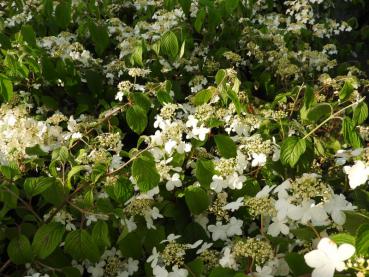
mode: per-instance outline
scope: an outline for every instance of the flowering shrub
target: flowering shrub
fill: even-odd
[[[369,275],[369,196],[367,185],[369,174],[369,134],[366,92],[369,85],[361,55],[368,36],[368,28],[354,17],[339,19],[337,9],[359,11],[368,7],[364,1],[302,0],[279,1],[263,0],[138,0],[134,1],[104,0],[28,0],[0,2],[0,222],[0,276],[78,276],[235,277],[306,276],[321,277]]]

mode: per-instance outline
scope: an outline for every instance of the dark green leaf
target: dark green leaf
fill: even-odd
[[[154,160],[146,159],[145,160],[142,156],[133,161],[132,168],[132,175],[133,177],[136,181],[138,186],[142,192],[148,191],[154,187],[158,184],[160,180],[160,176],[157,171],[156,169],[155,162]],[[150,157],[149,153],[147,155]]]
[[[137,105],[134,105],[128,109],[126,113],[126,118],[128,126],[132,129],[135,133],[140,134],[144,131],[147,125],[148,121],[147,116],[145,112],[141,107]]]
[[[59,223],[52,223],[46,224],[41,226],[37,231],[33,239],[32,246],[34,252],[39,258],[44,259],[47,257],[58,247],[62,240],[65,231],[65,227]]]
[[[55,179],[52,177],[28,177],[24,182],[24,189],[26,194],[28,198],[30,198],[37,195],[41,193],[47,189],[52,185],[55,183]]]
[[[285,258],[290,268],[294,275],[295,276],[303,276],[303,275],[311,272],[313,270],[307,266],[304,259],[303,255],[296,253],[289,253]]]
[[[56,7],[55,12],[55,16],[57,25],[61,28],[63,29],[67,28],[71,21],[71,1],[67,0],[60,2],[60,4]]]
[[[23,25],[21,29],[21,33],[24,41],[25,41],[31,46],[36,46],[36,35],[31,25]]]
[[[229,136],[225,135],[215,135],[214,139],[217,146],[217,148],[221,156],[225,158],[229,158],[236,157],[237,153],[237,147],[235,143]]]
[[[195,186],[190,186],[186,188],[185,193],[185,200],[190,211],[194,214],[199,214],[208,208],[209,204],[209,198],[206,191],[201,187]]]
[[[195,30],[199,33],[200,33],[205,20],[206,15],[206,11],[205,8],[201,8],[198,12],[196,16],[196,19],[194,25]]]
[[[212,182],[212,178],[214,174],[214,165],[213,161],[209,160],[198,159],[196,163],[196,177],[202,186],[209,187],[210,183]]]
[[[103,249],[106,247],[110,247],[111,243],[110,242],[108,224],[104,221],[99,220],[94,226],[92,232],[92,237],[93,239],[100,248]]]
[[[32,253],[31,245],[27,237],[23,235],[19,235],[11,240],[8,246],[7,251],[8,255],[10,259],[13,263],[18,265],[20,264],[24,264],[28,262],[31,262],[33,258]]]
[[[78,260],[82,260],[87,259],[92,262],[97,262],[100,256],[98,248],[96,242],[93,238],[87,231],[82,229],[83,230],[76,230],[71,232],[66,236],[64,248],[65,252],[71,255],[74,259]]]

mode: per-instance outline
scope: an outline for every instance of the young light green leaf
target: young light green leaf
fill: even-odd
[[[357,254],[365,256],[369,254],[369,224],[362,224],[358,229],[356,235],[356,241],[355,245]]]
[[[167,31],[162,37],[160,41],[161,49],[162,52],[172,58],[175,58],[178,53],[179,49],[178,40],[176,34],[171,31]]]
[[[292,167],[294,167],[298,161],[301,155],[305,152],[306,148],[306,143],[304,139],[302,139],[295,137],[290,137],[286,139],[282,142],[281,149],[281,155],[280,157],[283,164],[288,164]]]
[[[360,102],[354,109],[353,119],[357,125],[361,124],[367,119],[368,115],[368,107],[366,103],[364,102]]]
[[[340,89],[339,96],[340,100],[344,101],[344,100],[348,99],[350,95],[351,95],[354,90],[354,88],[351,84],[350,82],[346,81],[344,84],[344,85],[341,90]]]
[[[316,122],[322,118],[325,118],[331,115],[333,110],[332,106],[328,103],[319,103],[308,110],[307,117],[310,121],[312,121]]]

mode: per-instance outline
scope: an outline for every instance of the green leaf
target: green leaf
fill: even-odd
[[[365,222],[369,223],[369,215],[363,212],[346,211],[345,213],[346,215],[346,220],[343,226],[345,231],[346,229],[350,234],[355,235],[360,225],[364,222]]]
[[[227,268],[219,267],[215,267],[210,273],[209,277],[233,277],[236,272],[234,270]]]
[[[141,45],[137,46],[136,46],[133,51],[131,55],[132,59],[133,60],[135,64],[137,64],[141,66],[143,66],[142,56],[143,52],[143,49]]]
[[[228,90],[227,93],[229,97],[232,101],[235,107],[238,114],[242,114],[240,113],[244,110],[243,109],[240,102],[238,95],[232,90]]]
[[[119,203],[124,203],[130,198],[133,196],[134,190],[133,186],[129,180],[124,178],[119,178],[115,183],[106,187],[106,191],[109,196],[114,200]]]
[[[353,119],[356,125],[360,125],[361,124],[367,119],[368,115],[368,107],[366,103],[364,102],[360,102],[354,109]]]
[[[161,51],[165,54],[172,58],[175,58],[179,51],[179,46],[177,36],[171,31],[167,31],[162,37],[160,41],[161,47]]]
[[[191,269],[191,273],[195,276],[192,277],[201,277],[202,272],[204,268],[204,264],[202,260],[199,258],[192,261],[187,264],[190,269]]]
[[[148,121],[147,116],[145,112],[141,107],[137,105],[134,105],[128,109],[126,113],[126,120],[128,125],[135,133],[140,134],[144,131],[147,125]]]
[[[286,255],[285,259],[294,275],[295,276],[303,276],[303,275],[311,272],[313,270],[307,266],[304,259],[303,255],[297,253],[293,253],[293,252]]]
[[[21,29],[21,33],[24,41],[25,41],[31,46],[36,46],[36,35],[31,25],[23,25]]]
[[[36,145],[31,147],[26,147],[25,151],[27,155],[31,155],[29,156],[35,155],[39,157],[47,156],[49,154],[45,152],[41,149],[41,148],[39,144]]]
[[[331,115],[333,109],[331,105],[327,103],[319,103],[308,110],[307,115],[308,120],[315,122],[316,122],[322,118],[325,118]]]
[[[295,137],[290,137],[286,139],[282,142],[281,149],[281,157],[280,157],[283,164],[288,164],[292,167],[294,167],[298,161],[301,155],[305,152],[306,148],[306,143],[304,139],[302,139]]]
[[[345,116],[342,123],[342,132],[345,142],[350,144],[355,148],[360,148],[361,146],[361,141],[360,137],[355,129],[355,125],[352,119],[351,119],[347,116]]]
[[[76,230],[69,233],[66,237],[65,241],[64,250],[67,254],[71,255],[74,259],[79,260],[87,259],[92,262],[97,262],[100,257],[99,250],[95,240],[93,238],[87,231],[82,229],[83,230]]]
[[[226,71],[223,69],[221,69],[217,71],[215,78],[216,83],[218,86],[222,84],[224,82],[226,78],[225,79],[226,75]]]
[[[70,171],[68,172],[67,177],[67,186],[70,190],[72,188],[72,184],[71,182],[72,178],[80,172],[86,170],[88,170],[87,166],[83,165],[79,165],[72,167]]]
[[[228,1],[224,1],[225,5],[225,7],[227,11],[229,14],[233,13],[236,8],[237,8],[239,4],[239,0],[226,0]]]
[[[196,16],[196,19],[194,23],[194,27],[197,32],[200,33],[205,20],[206,15],[206,11],[205,8],[201,8],[198,12]]]
[[[8,255],[10,259],[13,263],[18,265],[28,263],[26,262],[31,262],[33,258],[32,253],[31,245],[27,237],[23,235],[19,235],[11,240],[8,246],[7,251]]]
[[[39,258],[44,259],[47,257],[58,247],[62,240],[65,231],[65,227],[59,223],[50,223],[41,226],[37,231],[33,239],[32,246],[34,252]]]
[[[306,86],[305,92],[304,95],[304,107],[308,109],[309,108],[313,105],[315,101],[314,88],[311,86]]]
[[[209,198],[206,191],[201,187],[195,186],[190,186],[186,188],[185,193],[185,200],[190,211],[194,214],[199,214],[208,208],[209,204]]]
[[[52,185],[55,183],[55,179],[52,177],[28,177],[24,182],[24,189],[26,194],[28,198],[30,198],[37,195],[41,193],[47,189]]]
[[[362,255],[365,256],[369,254],[369,224],[365,223],[367,224],[362,224],[358,229],[356,235],[356,242],[355,246],[356,248],[356,252],[358,255]]]
[[[135,230],[135,231],[128,233],[128,235],[119,241],[119,247],[123,256],[127,257],[131,257],[135,259],[138,259],[142,257],[143,251],[143,245],[145,238],[145,233],[141,230]]]
[[[346,81],[344,85],[341,90],[340,89],[339,96],[340,100],[344,101],[349,98],[349,97],[352,93],[354,91],[354,87],[352,86],[350,82]]]
[[[338,233],[340,234],[335,234],[330,236],[330,240],[331,238],[335,243],[339,245],[345,243],[352,244],[350,245],[355,245],[355,237],[347,233]]]
[[[0,74],[0,95],[4,101],[9,101],[13,98],[14,94],[13,91],[13,87],[12,83],[9,79],[3,78]]]
[[[214,165],[213,161],[210,160],[198,159],[196,163],[196,177],[202,186],[209,187],[210,183],[212,182],[212,178],[214,174],[215,168],[214,170]]]
[[[92,237],[93,239],[100,248],[103,249],[106,247],[110,247],[111,244],[109,236],[109,231],[107,223],[105,221],[99,220],[94,226],[92,232]]]
[[[202,105],[209,102],[212,98],[215,92],[215,89],[208,88],[200,91],[191,99],[192,103],[197,106]]]
[[[157,171],[155,162],[153,159],[151,154],[146,153],[146,156],[142,155],[141,157],[134,160],[132,166],[132,175],[135,180],[136,180],[137,184],[140,189],[141,193],[149,190],[158,185],[158,184],[160,180],[160,176]]]
[[[71,1],[67,0],[60,2],[59,6],[58,4],[55,10],[55,16],[56,22],[59,27],[63,29],[67,28],[71,21]]]
[[[221,156],[225,158],[229,158],[236,157],[237,153],[237,147],[235,143],[229,136],[225,135],[215,135],[214,139],[219,152]]]
[[[94,22],[90,21],[89,24],[89,29],[91,37],[92,40],[95,47],[95,50],[98,55],[102,55],[107,48],[109,46],[110,42],[108,31],[106,26],[104,25],[96,25]]]
[[[137,105],[141,107],[144,111],[148,112],[151,106],[151,101],[149,97],[143,93],[133,93],[129,96],[131,97],[135,105]]]

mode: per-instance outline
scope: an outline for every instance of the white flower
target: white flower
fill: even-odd
[[[234,217],[233,216],[230,220],[230,222],[225,226],[227,226],[226,233],[228,237],[230,237],[236,235],[242,235],[242,229],[243,221],[238,219]]]
[[[339,225],[343,225],[345,223],[346,217],[344,211],[356,210],[356,206],[353,206],[350,202],[346,200],[344,195],[341,194],[339,195],[334,194],[330,200],[329,198],[329,201],[325,203],[324,207],[327,213],[330,213],[332,218],[335,223]]]
[[[168,191],[172,191],[175,187],[181,187],[182,185],[182,183],[180,179],[180,175],[178,173],[174,173],[170,180],[168,180],[166,184],[166,188]]]
[[[178,266],[176,265],[172,267],[172,271],[174,272],[170,272],[168,275],[168,277],[186,277],[188,276],[188,272],[187,270],[182,268],[178,268]]]
[[[196,254],[200,254],[211,247],[212,247],[213,243],[210,243],[204,242],[202,246],[196,251]]]
[[[267,158],[265,154],[261,153],[260,154],[254,153],[252,153],[252,158],[253,158],[251,166],[254,167],[260,166],[264,166],[266,162],[266,158]]]
[[[206,136],[210,131],[210,129],[205,127],[204,126],[204,125],[199,126],[201,127],[196,127],[192,129],[192,131],[193,135],[198,136],[198,137],[200,141],[204,141],[206,137]]]
[[[218,222],[217,220],[216,225],[210,225],[208,226],[208,230],[212,233],[212,237],[213,241],[215,241],[219,239],[222,240],[227,240],[227,225],[222,225],[222,224],[219,220]]]
[[[147,263],[151,263],[151,267],[154,268],[157,266],[158,261],[159,257],[159,253],[157,252],[156,247],[153,247],[152,251],[152,255],[148,257],[146,261]]]
[[[170,234],[168,235],[166,240],[163,240],[159,243],[170,242],[174,241],[182,236],[179,235],[176,235],[172,233],[173,234]]]
[[[197,241],[192,244],[186,244],[186,247],[190,248],[188,249],[193,249],[197,248],[201,243],[202,245],[203,240],[199,240]]]
[[[130,232],[131,232],[137,229],[137,226],[135,222],[134,221],[134,216],[131,216],[128,220],[127,218],[121,219],[121,224],[127,227],[127,231]]]
[[[227,183],[223,178],[222,176],[214,175],[212,178],[212,183],[211,181],[210,187],[211,189],[218,193],[222,191],[223,189],[227,187]]]
[[[224,267],[227,267],[236,270],[238,269],[238,266],[236,262],[235,257],[233,253],[231,253],[231,248],[229,247],[225,247],[224,250],[223,257],[219,260],[219,264]]]
[[[356,161],[354,165],[350,167],[351,166],[344,166],[344,169],[343,167],[345,173],[348,174],[349,182],[350,187],[353,189],[365,183],[368,179],[369,173],[369,169],[363,162],[359,160],[360,161]]]
[[[104,276],[104,267],[106,263],[105,261],[100,261],[100,262],[95,264],[95,266],[89,266],[87,269],[88,272],[92,274],[90,275],[93,277],[100,277]]]
[[[305,201],[299,206],[291,205],[291,207],[288,211],[288,215],[291,219],[296,220],[300,220],[302,224],[307,224],[311,219],[312,224],[316,226],[326,225],[327,223],[328,216],[326,212],[322,206],[315,205],[313,200],[309,201]]]
[[[274,277],[274,275],[272,275],[273,268],[267,265],[262,266],[264,267],[256,266],[256,272],[251,275],[254,277]]]
[[[285,220],[281,220],[277,217],[275,217],[271,220],[273,220],[273,223],[269,225],[267,233],[272,236],[275,237],[279,235],[281,233],[285,235],[288,235],[289,233],[289,228],[287,224],[286,225],[287,221],[284,219]]]
[[[115,100],[122,101],[124,96],[124,93],[122,91],[118,91],[118,92],[115,97]]]
[[[312,277],[333,277],[335,270],[340,271],[338,272],[345,270],[345,265],[344,261],[350,258],[355,252],[355,247],[349,244],[344,243],[338,247],[333,241],[328,238],[322,238],[319,243],[316,250],[311,251],[304,256],[307,265],[313,268]]]
[[[157,265],[153,268],[153,275],[156,277],[168,277],[169,273],[168,272],[164,267],[159,267],[161,266]]]
[[[167,142],[166,142],[164,147],[166,152],[170,154],[175,147],[177,146],[177,142],[171,139]]]
[[[232,202],[229,203],[222,208],[224,210],[229,210],[233,212],[239,209],[240,207],[244,205],[243,201],[244,199],[243,197],[239,197],[236,201]]]
[[[227,177],[226,182],[228,183],[228,187],[231,189],[242,189],[243,183],[246,179],[246,177],[244,176],[238,176],[238,174],[236,172],[231,175]]]

